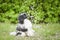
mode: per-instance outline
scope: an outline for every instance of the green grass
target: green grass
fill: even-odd
[[[36,32],[35,36],[33,37],[20,37],[12,36],[8,33],[15,31],[16,25],[17,24],[4,23],[0,23],[0,40],[60,40],[60,24],[58,23],[51,24],[53,23],[47,24],[35,24],[34,23],[33,28]]]

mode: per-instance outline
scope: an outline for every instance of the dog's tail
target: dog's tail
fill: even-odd
[[[10,32],[10,36],[11,35],[15,36],[16,34],[16,32]]]

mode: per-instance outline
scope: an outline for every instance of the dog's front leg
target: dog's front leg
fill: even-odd
[[[26,36],[26,34],[25,33],[20,31],[21,32],[17,32],[16,36]]]
[[[28,30],[26,33],[27,36],[34,36],[34,30]]]

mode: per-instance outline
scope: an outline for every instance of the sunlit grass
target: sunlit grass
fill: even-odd
[[[20,37],[12,36],[8,33],[15,31],[16,25],[17,24],[5,23],[0,23],[0,40],[60,40],[60,24],[58,23],[51,24],[53,23],[47,24],[33,24],[33,28],[36,32],[35,36],[33,37]]]

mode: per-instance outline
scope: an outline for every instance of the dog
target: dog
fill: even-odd
[[[18,18],[18,23],[16,29],[15,35],[18,36],[34,36],[34,32],[36,31],[33,30],[31,21],[27,19],[27,17],[26,13],[21,13]],[[12,34],[13,34],[13,33],[12,32]]]

